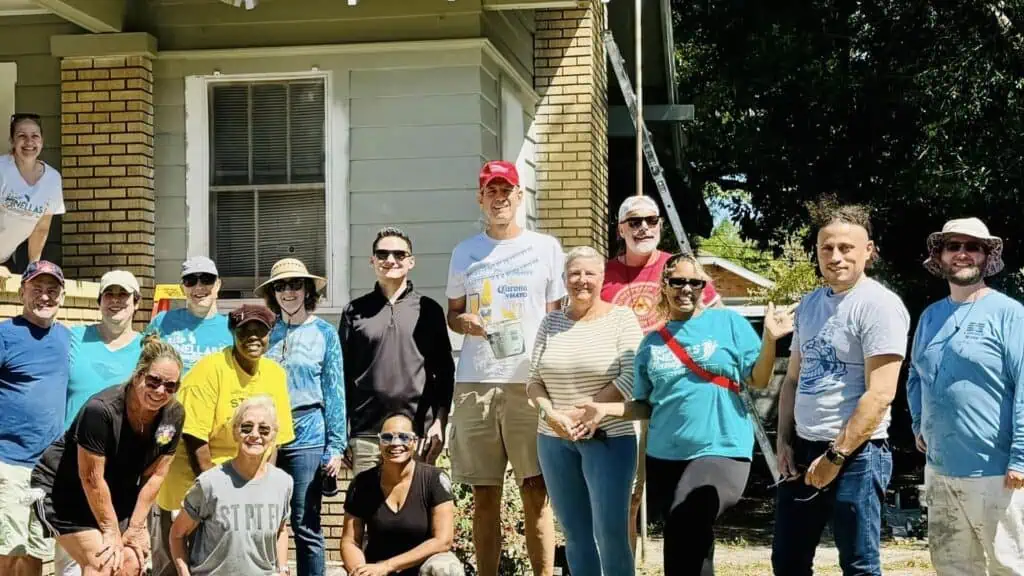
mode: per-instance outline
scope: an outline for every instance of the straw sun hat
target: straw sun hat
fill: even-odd
[[[255,290],[255,294],[262,298],[266,288],[281,280],[296,278],[307,278],[314,281],[315,289],[318,294],[324,290],[327,284],[327,280],[322,277],[310,274],[307,269],[304,263],[297,259],[291,258],[286,258],[278,261],[272,266],[270,278],[258,286]]]

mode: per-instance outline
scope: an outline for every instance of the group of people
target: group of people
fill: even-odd
[[[881,574],[881,515],[892,466],[887,429],[902,364],[910,363],[908,394],[918,446],[927,456],[930,543],[935,570],[941,575],[1024,574],[1024,428],[1024,306],[984,284],[1002,268],[1002,243],[977,219],[954,220],[927,239],[927,270],[950,283],[950,296],[925,310],[907,354],[910,318],[898,296],[866,274],[876,252],[866,209],[823,200],[812,208],[823,287],[805,296],[796,308],[768,306],[760,337],[747,320],[725,307],[697,257],[658,251],[663,225],[658,204],[645,195],[627,198],[616,214],[622,250],[609,262],[591,247],[562,248],[554,237],[521,228],[515,217],[524,196],[514,164],[489,161],[480,172],[477,197],[486,229],[454,247],[446,286],[447,308],[416,291],[408,277],[415,264],[412,240],[398,228],[383,228],[370,246],[375,289],[347,304],[338,329],[313,313],[327,282],[296,259],[279,260],[256,292],[266,305],[245,304],[224,315],[218,310],[219,274],[213,260],[196,255],[181,267],[185,307],[156,315],[142,335],[131,328],[142,290],[128,271],[111,270],[100,280],[100,324],[69,329],[54,321],[63,299],[64,277],[58,265],[39,259],[44,216],[60,210],[40,175],[57,173],[39,162],[38,118],[12,118],[12,155],[0,161],[4,248],[15,231],[30,240],[30,260],[21,280],[22,314],[0,325],[0,574],[38,575],[55,539],[57,574],[137,574],[149,563],[154,575],[287,574],[288,523],[295,537],[297,571],[301,576],[325,574],[321,500],[335,493],[342,469],[356,472],[346,497],[341,547],[345,567],[353,576],[463,574],[452,548],[454,525],[453,481],[473,487],[473,545],[479,574],[497,576],[502,544],[501,499],[506,470],[511,465],[522,496],[528,554],[535,575],[554,574],[555,516],[564,532],[569,570],[576,575],[633,575],[636,519],[643,485],[664,528],[666,575],[713,574],[714,523],[744,492],[753,453],[753,426],[739,390],[770,384],[779,340],[793,335],[779,402],[777,504],[772,563],[776,575],[809,575],[824,526],[831,521],[844,574]],[[40,202],[39,219],[12,210],[7,181],[14,179]],[[451,476],[432,465],[450,437]],[[456,368],[449,330],[463,337]]]

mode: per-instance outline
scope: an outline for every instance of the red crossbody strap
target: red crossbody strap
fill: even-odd
[[[685,366],[698,376],[709,382],[738,394],[740,393],[740,388],[739,384],[724,376],[713,374],[700,366],[695,362],[685,349],[672,335],[664,326],[658,329],[658,333],[670,349]]]

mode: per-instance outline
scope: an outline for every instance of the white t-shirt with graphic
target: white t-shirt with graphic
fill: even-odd
[[[44,163],[44,171],[38,182],[33,186],[28,185],[20,173],[11,154],[0,156],[0,264],[7,261],[22,243],[27,240],[44,214],[65,214],[65,209],[62,191],[62,178],[57,170]]]
[[[450,299],[466,298],[466,311],[481,316],[486,330],[501,342],[502,358],[497,358],[492,350],[492,341],[478,336],[466,336],[461,349],[456,376],[456,382],[525,383],[528,378],[531,354],[537,332],[546,312],[546,303],[559,300],[566,295],[564,283],[564,254],[558,240],[551,236],[525,230],[516,237],[506,240],[496,240],[482,233],[467,239],[455,247],[450,264],[446,295]]]

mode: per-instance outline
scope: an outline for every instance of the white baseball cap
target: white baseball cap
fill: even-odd
[[[136,278],[131,272],[123,270],[110,270],[101,277],[99,292],[101,294],[112,286],[119,286],[136,295],[141,295],[140,286]]]
[[[653,211],[655,215],[660,215],[660,209],[658,205],[652,197],[643,195],[634,195],[629,197],[619,206],[617,221],[621,223],[629,213],[642,210],[649,211]]]

